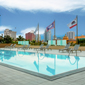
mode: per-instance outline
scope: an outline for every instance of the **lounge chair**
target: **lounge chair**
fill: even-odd
[[[76,51],[74,52],[79,51],[82,52],[80,51],[82,50],[78,49],[80,45],[78,44],[76,44],[73,49],[70,49],[70,52],[74,53],[72,52]]]
[[[9,45],[11,46],[5,46],[5,48],[9,48],[13,46],[13,44]]]
[[[52,51],[51,47],[50,49],[48,44],[46,47],[43,47],[39,49],[42,50],[46,50],[47,48],[47,50],[51,49]]]
[[[64,49],[59,49],[59,53],[61,50],[62,52],[65,51],[69,52],[70,48],[69,49],[70,45],[71,44],[67,44]]]
[[[10,48],[15,48],[16,44],[15,44]]]
[[[29,48],[30,50],[30,43],[28,46],[23,49],[28,49]]]
[[[27,45],[23,45],[23,47],[18,47],[17,50],[20,49],[25,49],[25,46]]]
[[[16,44],[14,44],[13,48],[15,48]]]
[[[41,44],[39,48],[35,48],[33,48],[37,50],[38,49],[40,50],[43,46],[43,44]]]

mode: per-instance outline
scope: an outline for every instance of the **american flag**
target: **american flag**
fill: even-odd
[[[46,29],[47,29],[47,32],[51,29],[55,28],[55,21],[49,25]]]

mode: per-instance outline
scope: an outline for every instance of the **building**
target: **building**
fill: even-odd
[[[67,35],[65,33],[65,37],[64,35],[63,40],[66,40],[66,43],[74,43],[75,45],[76,41],[75,39],[69,39]]]
[[[69,43],[67,41],[69,40],[67,35],[65,33],[65,37],[64,35],[63,40],[66,40],[66,43]]]
[[[35,40],[38,41],[38,34],[35,35]],[[39,34],[39,41],[41,41],[41,36]]]
[[[15,40],[16,38],[16,32],[13,31],[8,29],[5,29],[4,34],[4,36],[7,36],[8,35]]]
[[[51,40],[51,31],[50,29],[47,33],[47,30],[45,30],[44,37],[44,42],[48,42],[46,41]]]
[[[68,34],[67,35],[69,39],[75,39],[75,32],[70,31],[66,33]]]
[[[26,41],[27,40],[29,39],[31,41],[35,40],[35,36],[34,33],[29,32],[25,34]]]
[[[47,31],[45,29],[44,36],[44,42],[47,42]]]
[[[78,36],[78,39],[85,39],[85,35],[80,35],[82,36]],[[77,39],[77,37],[74,38]]]

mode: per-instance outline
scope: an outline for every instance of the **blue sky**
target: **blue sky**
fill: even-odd
[[[35,30],[39,22],[39,32],[42,36],[41,39],[44,39],[43,34],[47,26],[49,25],[55,20],[56,35],[57,37],[61,37],[65,35],[68,31],[74,31],[76,36],[76,27],[75,27],[71,29],[70,30],[68,26],[67,28],[67,24],[68,24],[77,17],[75,16],[78,15],[78,34],[81,35],[85,35],[85,30],[84,32],[85,28],[85,0],[55,0],[25,0],[0,0],[0,16],[1,14],[0,19],[0,34],[4,33],[4,30],[8,28],[9,29],[17,32],[17,38],[19,35],[23,35],[21,36],[25,37],[25,33],[32,31],[30,30]],[[54,34],[54,29],[51,29],[52,37]],[[16,30],[15,28],[16,26]]]

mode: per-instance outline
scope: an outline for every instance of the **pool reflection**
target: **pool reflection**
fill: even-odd
[[[85,63],[83,63],[85,60],[85,58],[83,57],[73,56],[61,55],[49,54],[37,53],[29,52],[13,51],[9,51],[5,50],[7,51],[0,50],[0,61],[4,63],[20,67],[26,69],[41,73],[47,75],[51,76],[54,75],[68,71],[76,69],[83,67],[85,67]]]
[[[8,60],[16,55],[16,51],[12,51],[4,50],[6,51],[0,50],[0,60],[3,61],[4,59]]]
[[[39,70],[40,70],[41,66],[42,63],[41,63],[41,59],[43,61],[45,58],[47,58],[46,64],[45,64],[46,65],[46,68],[43,68],[45,70],[46,69],[46,71],[53,75],[57,74],[57,71],[60,71],[61,72],[61,69],[63,70],[64,73],[64,67],[65,65],[63,66],[64,62],[70,62],[68,64],[70,64],[70,65],[76,65],[76,68],[75,69],[78,69],[78,63],[80,59],[78,56],[54,55],[53,54],[43,54],[41,53],[39,54],[39,53],[37,54],[37,60],[36,61],[34,60],[33,64],[34,64],[37,70],[37,72],[40,72],[41,73]],[[65,71],[66,69],[68,70],[71,69],[72,67],[70,68],[68,65],[66,66]],[[49,59],[52,59],[50,66],[49,64],[47,64],[48,62],[50,62]],[[62,68],[60,67],[59,67],[61,64],[60,65],[58,63],[62,63]],[[62,62],[63,61],[63,63]],[[72,57],[72,58],[71,58]],[[54,60],[53,59],[54,59]],[[44,64],[44,63],[43,63]],[[43,66],[44,67],[44,66]],[[60,70],[59,70],[60,69]]]

